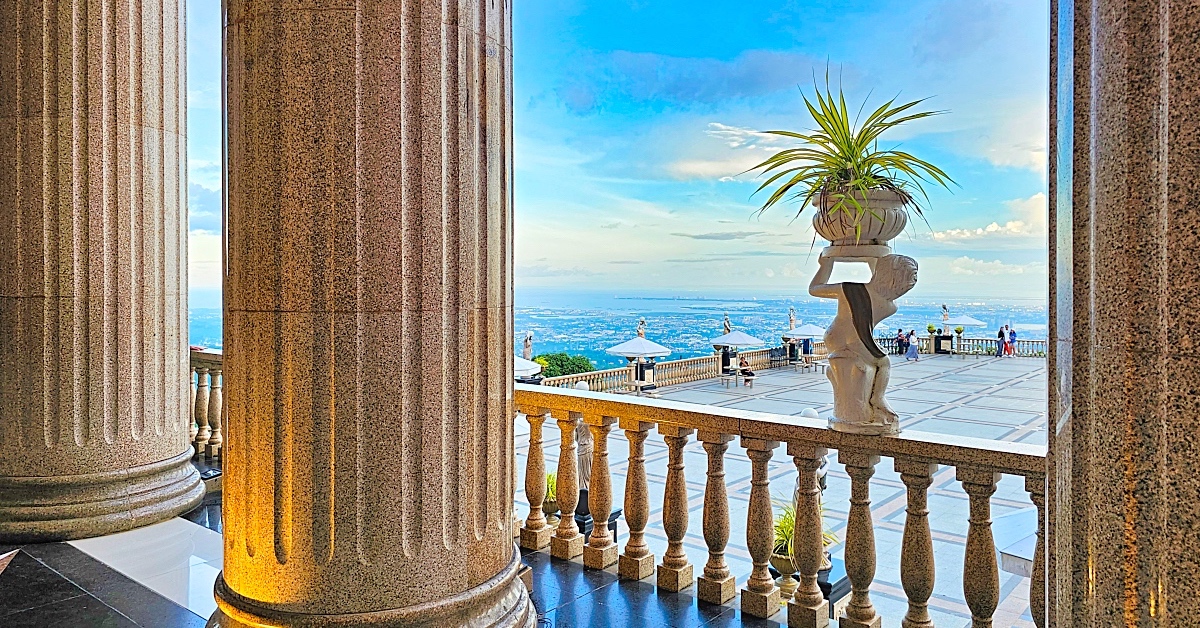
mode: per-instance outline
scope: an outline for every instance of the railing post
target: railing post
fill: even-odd
[[[659,588],[671,591],[681,591],[693,583],[693,569],[683,549],[683,542],[688,526],[688,499],[684,468],[683,449],[694,429],[659,423],[658,430],[663,435],[669,450],[669,458],[662,515],[663,523],[668,540],[668,548],[657,571],[657,583]]]
[[[1042,628],[1046,625],[1046,610],[1045,606],[1046,588],[1044,529],[1045,523],[1045,504],[1046,478],[1042,475],[1032,475],[1025,478],[1026,489],[1037,509],[1037,536],[1030,582],[1029,601],[1031,615],[1036,626]]]
[[[624,515],[629,528],[629,538],[624,551],[618,558],[618,574],[622,579],[641,580],[654,573],[655,557],[649,550],[644,538],[644,533],[649,517],[648,485],[645,470],[644,444],[649,431],[655,424],[634,419],[620,418],[619,427],[624,430],[629,443],[628,473],[626,481],[624,501]]]
[[[558,417],[557,423],[560,430],[560,453],[558,461],[556,480],[556,496],[560,511],[560,522],[550,541],[551,555],[556,558],[568,560],[581,554],[583,550],[583,535],[579,532],[574,516],[579,496],[576,454],[575,431],[580,418],[580,414],[573,412],[561,412],[553,411]]]
[[[222,424],[223,399],[222,394],[222,368],[210,368],[210,378],[211,382],[207,416],[210,427],[210,435],[205,446],[205,455],[209,458],[220,458],[223,443]]]
[[[209,383],[209,369],[205,367],[197,367],[197,391],[194,411],[198,429],[193,441],[196,454],[203,455],[205,445],[211,435],[211,431],[208,421]]]
[[[552,529],[548,526],[542,509],[546,493],[546,475],[543,450],[543,423],[548,410],[537,407],[522,408],[530,426],[529,449],[526,468],[525,489],[530,508],[529,515],[520,531],[520,547],[532,550],[539,550],[549,545]]]
[[[768,566],[773,547],[774,531],[767,465],[778,442],[744,437],[740,440],[752,463],[751,491],[747,517],[747,546],[753,562],[752,572],[741,594],[741,609],[744,614],[764,618],[769,617],[780,610],[781,606],[779,590],[770,576]]]
[[[972,624],[974,628],[990,628],[999,599],[999,575],[990,517],[990,497],[995,491],[1001,474],[986,470],[958,467],[955,474],[969,497],[970,518],[965,550],[963,577],[964,598],[972,613]]]
[[[725,480],[724,456],[734,436],[715,432],[699,431],[698,438],[706,449],[708,464],[707,479],[704,496],[703,523],[704,537],[709,550],[709,557],[704,567],[703,574],[697,581],[697,595],[700,600],[713,604],[723,604],[736,596],[736,583],[728,568],[724,555],[730,532],[729,509]]]
[[[907,508],[901,550],[901,581],[909,603],[907,612],[901,624],[903,628],[933,628],[933,623],[928,611],[928,601],[933,591],[935,580],[934,551],[928,519],[927,492],[932,483],[932,477],[938,468],[937,464],[920,460],[896,458],[893,462],[894,470],[899,473],[907,491]]]
[[[869,481],[879,460],[879,455],[838,450],[839,462],[843,463],[851,479],[851,504],[847,522],[844,555],[846,570],[852,586],[851,600],[838,621],[841,628],[880,628],[881,620],[870,600],[870,588],[876,570],[876,554],[873,524],[870,509]]]
[[[593,443],[590,480],[588,494],[588,507],[594,522],[590,538],[583,550],[583,561],[585,566],[594,569],[603,569],[617,562],[618,549],[608,528],[608,522],[612,507],[612,490],[608,456],[608,433],[612,425],[618,422],[616,417],[593,415],[585,415],[585,422],[589,428]]]
[[[799,574],[799,583],[792,600],[788,601],[788,625],[792,628],[826,628],[829,624],[829,607],[818,584],[818,575],[824,559],[823,525],[820,500],[821,492],[819,487],[817,473],[824,458],[828,453],[826,448],[806,443],[788,442],[787,453],[792,457],[798,473],[798,479],[795,494],[795,507],[796,513],[792,545],[793,561]]]
[[[189,380],[191,391],[191,404],[189,407],[190,412],[189,423],[189,441],[194,443],[198,430],[198,426],[195,416],[195,406],[197,397],[198,375],[196,367],[191,364],[189,372]]]

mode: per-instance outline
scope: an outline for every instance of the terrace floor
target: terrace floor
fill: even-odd
[[[5,568],[3,556],[17,546],[0,546],[0,625],[13,626],[201,627],[216,608],[211,589],[222,562],[220,494],[216,492],[192,513],[152,526],[95,539],[23,546]],[[939,356],[895,365],[890,396],[894,406],[906,416],[907,429],[1029,442],[1044,438],[1045,375],[1043,359],[947,358]],[[652,578],[641,582],[619,581],[613,570],[586,570],[579,561],[552,560],[545,552],[522,552],[524,563],[531,567],[534,586],[531,595],[539,613],[539,626],[783,626],[785,613],[765,621],[742,615],[735,602],[716,607],[695,601],[694,587],[676,594],[657,590]],[[939,472],[929,497],[938,578],[930,606],[935,623],[942,628],[969,626],[969,612],[962,601],[961,570],[967,522],[967,500],[949,468]],[[824,415],[830,407],[831,391],[823,375],[780,369],[761,372],[753,389],[725,388],[714,379],[663,389],[663,398],[793,415],[811,407]],[[871,596],[886,626],[898,626],[906,605],[899,577],[899,552],[906,500],[903,485],[886,460],[879,465],[871,486],[879,566]],[[750,465],[743,451],[734,443],[725,458],[732,528],[727,558],[741,585],[752,568],[745,544],[745,521],[749,495]],[[690,500],[690,524],[685,548],[698,576],[708,555],[700,530],[706,463],[704,450],[693,441],[684,453]],[[652,512],[646,540],[659,558],[667,543],[661,524],[662,487],[665,480],[667,450],[661,439],[652,435],[646,446]],[[1001,572],[1001,599],[994,626],[1033,626],[1027,607],[1028,579]],[[832,454],[825,500],[827,526],[840,535],[844,531],[850,481]],[[992,502],[994,518],[1031,506],[1019,478],[1004,478]],[[628,445],[620,431],[614,431],[609,441],[614,495],[623,496]],[[778,453],[769,468],[775,494],[782,497],[791,493],[796,472],[789,459]],[[545,429],[548,469],[556,463],[557,429]],[[519,419],[517,440],[522,474],[527,443],[527,424]],[[623,544],[629,535],[622,519],[617,540]]]
[[[1043,358],[923,356],[917,363],[895,356],[888,399],[901,416],[903,429],[1029,443],[1045,443],[1046,376]],[[832,409],[832,388],[820,372],[795,372],[789,367],[758,372],[753,388],[725,386],[716,378],[659,389],[663,399],[795,416],[810,407],[825,418]],[[968,500],[950,467],[936,473],[929,495],[930,524],[935,542],[936,582],[929,609],[936,625],[949,627],[970,626],[970,613],[962,598],[962,567],[968,522]],[[888,460],[882,460],[870,484],[878,559],[871,597],[886,626],[899,626],[907,605],[899,575],[899,557],[907,500],[904,486]],[[681,594],[642,593],[597,573],[594,594],[576,590],[570,595],[538,594],[538,572],[535,567],[535,602],[553,626],[581,625],[572,621],[554,622],[554,618],[572,617],[594,603],[612,606],[605,597],[625,600],[629,595],[654,597],[658,602],[638,607],[673,608],[671,625],[726,625],[735,618],[738,625],[784,625],[783,613],[766,622],[744,620],[734,609],[736,599],[723,610],[692,602],[693,588]],[[746,546],[745,524],[750,490],[751,465],[744,451],[733,442],[726,455],[726,479],[730,504],[731,533],[726,558],[741,587],[753,567]],[[708,557],[701,527],[707,454],[694,439],[684,450],[690,510],[685,548],[698,576]],[[659,559],[668,543],[660,521],[668,452],[663,440],[654,433],[645,443],[651,511],[646,540]],[[1028,608],[1028,578],[1001,571],[1001,599],[993,624],[999,628],[1034,626]],[[831,451],[824,501],[826,527],[843,538],[849,504],[850,479]],[[998,541],[1011,523],[1002,516],[1032,507],[1021,478],[1004,476],[992,500],[993,529]],[[620,507],[627,469],[628,443],[621,430],[610,432],[609,453],[615,507]],[[778,449],[768,468],[774,497],[790,499],[797,473],[791,460]],[[559,445],[557,428],[548,423],[543,435],[547,470],[555,469]],[[521,488],[528,445],[528,425],[519,419],[517,439]],[[618,529],[620,545],[628,538],[623,518]],[[526,560],[549,560],[548,555],[526,554]],[[841,558],[841,545],[830,548],[835,558]],[[580,566],[563,566],[557,570],[565,574]],[[525,503],[523,491],[518,494],[517,504]],[[528,515],[528,507],[520,507],[520,516]]]

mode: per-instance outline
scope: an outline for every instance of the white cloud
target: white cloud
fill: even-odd
[[[694,152],[707,152],[706,156],[698,158],[692,157],[673,162],[667,166],[668,173],[679,179],[716,179],[726,182],[731,181],[761,163],[782,146],[796,144],[794,140],[747,128],[713,122],[708,124],[705,135],[720,142],[709,142],[707,147],[690,147]],[[746,175],[747,181],[751,175]]]
[[[189,288],[211,288],[220,289],[222,285],[221,260],[221,237],[220,233],[202,230],[191,230],[188,236],[188,268]]]
[[[1001,223],[994,221],[983,227],[950,229],[933,232],[930,237],[936,242],[951,243],[978,240],[986,238],[1016,238],[1045,240],[1047,232],[1047,196],[1040,192],[1028,198],[1011,200],[1004,202],[1014,218]]]
[[[1009,275],[1044,274],[1046,270],[1046,264],[1038,262],[1034,262],[1026,264],[1008,264],[998,260],[986,261],[963,256],[951,261],[949,268],[952,273],[958,275],[984,276]]]

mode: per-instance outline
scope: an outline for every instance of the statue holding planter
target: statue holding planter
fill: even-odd
[[[830,354],[827,375],[833,387],[834,412],[828,423],[832,429],[860,434],[894,435],[900,432],[899,417],[885,402],[891,361],[873,340],[873,329],[896,311],[895,301],[916,286],[917,262],[910,257],[894,254],[889,242],[905,230],[910,209],[923,218],[922,208],[913,192],[925,198],[924,183],[948,187],[953,181],[943,170],[906,152],[878,147],[879,137],[889,128],[944,112],[912,111],[922,100],[901,104],[889,100],[860,122],[848,112],[843,95],[833,95],[826,79],[826,91],[816,90],[815,103],[803,97],[818,129],[805,133],[772,130],[768,133],[800,140],[803,145],[781,151],[755,168],[768,177],[758,190],[779,183],[759,212],[785,200],[800,200],[799,216],[808,205],[814,208],[813,226],[816,232],[831,243],[819,256],[819,268],[809,287],[810,295],[838,300],[837,315],[823,337]],[[872,275],[868,283],[828,283],[834,266],[837,262],[866,262]]]

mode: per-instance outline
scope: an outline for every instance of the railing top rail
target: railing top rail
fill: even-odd
[[[1045,473],[1046,446],[913,431],[909,430],[896,437],[867,436],[834,431],[822,420],[640,397],[619,397],[607,394],[559,388],[518,384],[515,388],[517,406],[522,412],[536,408],[560,412],[567,411],[676,426],[758,439],[808,443],[832,449],[858,451],[894,457],[913,458],[946,465],[980,468],[1022,476],[1037,476]]]
[[[210,365],[214,364],[218,365],[223,362],[223,353],[221,349],[214,349],[204,348],[200,349],[194,348],[190,348],[190,359],[193,364]]]

